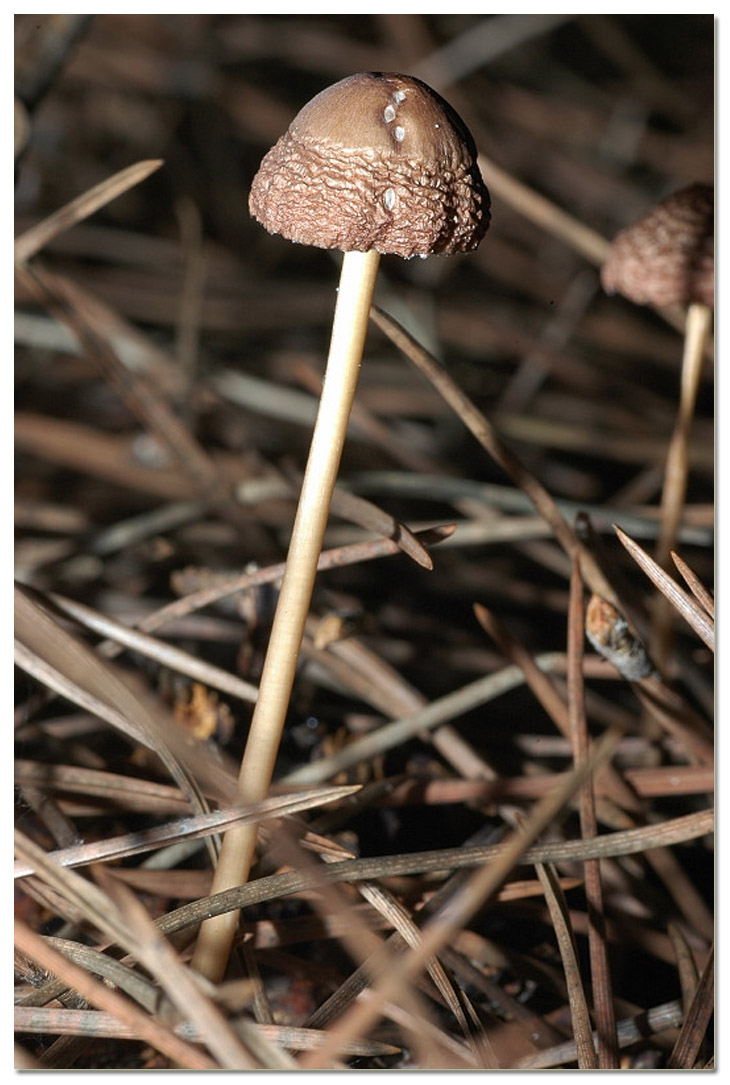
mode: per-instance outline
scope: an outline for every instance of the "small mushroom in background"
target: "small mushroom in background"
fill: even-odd
[[[475,144],[462,120],[443,98],[417,78],[391,73],[370,72],[353,75],[324,90],[303,107],[286,132],[264,158],[251,185],[250,212],[271,233],[277,233],[294,242],[344,252],[325,377],[278,602],[239,779],[238,801],[249,803],[263,799],[268,791],[283,729],[364,346],[380,254],[394,254],[405,258],[472,251],[489,228],[491,200],[478,168]],[[235,910],[202,923],[192,965],[213,982],[222,979],[237,923]],[[213,894],[247,881],[256,841],[256,825],[231,829],[224,838],[212,888]]]
[[[697,182],[670,195],[640,220],[617,234],[601,271],[602,286],[609,293],[617,292],[634,302],[658,307],[687,306],[680,392],[677,417],[668,449],[662,497],[660,529],[655,558],[662,567],[667,567],[676,540],[686,496],[688,473],[688,443],[706,345],[710,334],[714,304],[714,186]],[[654,615],[652,654],[660,669],[664,669],[671,646],[671,610],[661,596]]]
[[[606,293],[619,293],[636,303],[665,307],[677,305],[686,306],[697,303],[714,308],[714,186],[698,183],[684,188],[672,194],[636,223],[620,231],[614,239],[601,271],[601,282]]]

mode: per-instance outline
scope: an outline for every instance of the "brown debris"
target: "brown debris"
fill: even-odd
[[[208,1068],[417,1070],[574,1068],[595,1039],[597,1057],[625,1069],[713,1066],[714,790],[715,427],[712,341],[700,356],[673,565],[656,574],[664,464],[676,420],[684,313],[610,300],[598,280],[609,240],[647,209],[713,175],[714,18],[707,15],[447,15],[16,15],[17,94],[15,361],[16,704],[16,1066],[47,1070]],[[354,221],[362,245],[396,246],[383,260],[359,382],[273,786],[264,807],[251,882],[211,896],[217,842],[241,811],[229,808],[270,632],[329,339],[336,253],[273,239],[249,213],[247,197],[263,155],[282,138],[299,163],[310,138],[292,119],[299,108],[343,162],[347,143],[326,102],[356,72],[424,79],[468,121],[490,204],[467,157],[427,149],[442,107],[429,91],[413,126],[381,76],[367,124],[373,170],[396,170],[425,153],[421,208],[461,171],[464,216],[421,226],[412,249],[382,179],[376,226],[361,227],[358,210],[332,223],[325,189],[315,191],[307,222],[327,228],[318,244],[344,244]],[[244,909],[226,979],[211,986],[189,982],[193,939],[205,918]],[[667,599],[674,637],[665,670],[648,635],[656,598]],[[570,795],[525,852],[514,836],[556,794]],[[610,733],[610,760],[576,791],[570,773]],[[446,252],[475,243],[489,224],[488,238],[467,259],[401,259],[432,246]],[[555,868],[548,892],[561,909],[560,945],[535,864]],[[711,282],[709,241],[689,260],[693,285]],[[659,674],[620,673],[602,652],[643,671],[645,642]],[[424,952],[411,985],[382,1000]],[[361,1029],[357,1019],[377,998],[384,1013]],[[609,1035],[600,1001],[615,1012],[618,1052]],[[575,999],[585,991],[591,1025]]]

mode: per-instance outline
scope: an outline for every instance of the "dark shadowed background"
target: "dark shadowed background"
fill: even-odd
[[[572,521],[580,509],[591,517],[611,579],[645,622],[653,589],[612,531],[616,521],[650,553],[654,544],[666,451],[676,414],[683,340],[675,319],[601,291],[598,263],[605,242],[676,188],[714,178],[715,21],[712,15],[197,15],[16,15],[15,237],[116,173],[142,160],[163,160],[145,180],[46,242],[31,261],[57,288],[56,305],[20,278],[16,290],[16,576],[41,593],[60,593],[130,625],[214,579],[283,561],[326,353],[339,257],[270,236],[248,215],[248,189],[262,157],[312,95],[357,70],[399,71],[422,77],[454,105],[474,134],[492,196],[492,225],[476,254],[407,261],[384,256],[375,300],[438,359]],[[313,602],[313,630],[292,703],[280,774],[338,750],[359,736],[507,665],[505,656],[475,618],[474,603],[487,607],[533,655],[566,651],[569,563],[534,510],[435,390],[378,328],[370,327],[342,483],[414,528],[458,522],[454,538],[434,549],[430,573],[401,554],[321,574]],[[412,791],[386,806],[380,793],[330,831],[361,856],[459,847],[487,825],[502,831],[502,802],[529,811],[541,778],[569,768],[570,746],[525,684],[463,713],[452,724],[497,778],[522,784],[504,797],[429,799]],[[605,890],[614,993],[620,1019],[687,994],[679,945],[701,969],[712,936],[713,854],[705,838],[674,849],[680,882],[637,859],[608,868]],[[511,1066],[534,1049],[513,1015],[517,1005],[550,1023],[551,1037],[572,1035],[561,966],[543,895],[527,893],[493,903],[473,924],[474,942],[457,947],[494,990],[450,962],[484,1026],[511,1021],[491,1037],[498,1064]],[[36,765],[60,765],[169,782],[158,764],[68,701],[44,696],[38,675],[21,670],[17,696],[20,825],[49,850],[62,845],[38,814]],[[712,774],[687,782],[697,760],[641,706],[629,684],[595,659],[587,691],[591,735],[619,722],[626,730],[615,763],[638,797],[636,824],[705,810]],[[259,676],[275,589],[270,586],[178,618],[167,630],[169,642],[255,686]],[[240,759],[251,705],[130,650],[118,662],[216,756]],[[316,928],[257,954],[277,1023],[301,1024],[355,967],[330,935]],[[678,551],[709,591],[714,587],[714,373],[708,351],[691,432],[689,487]],[[173,816],[169,810],[72,793],[50,788],[72,835],[97,839]],[[357,783],[463,781],[453,762],[424,738],[410,740],[348,771]],[[669,683],[704,723],[712,713],[712,653],[680,619]],[[29,1058],[52,1051],[59,1067],[157,1065],[145,1045],[98,1038],[81,1051],[49,1034],[18,1037]],[[192,891],[138,882],[138,891],[153,916],[205,892],[206,852],[179,861],[198,878]],[[74,939],[83,936],[45,896],[19,892],[18,911],[33,929]],[[624,1056],[662,1067],[677,1037],[676,1023]],[[414,911],[440,882],[414,876],[384,881]],[[586,908],[577,865],[566,889],[584,966]],[[251,922],[296,922],[308,913],[304,902],[275,902],[251,913]],[[325,544],[332,547],[371,535],[336,512]],[[110,361],[95,338],[79,341],[79,313],[117,358]],[[414,1065],[390,1053],[350,1065]],[[554,835],[578,836],[574,810]],[[403,1035],[392,1023],[382,1036],[399,1047]],[[131,387],[121,375],[127,366],[145,384]],[[495,998],[497,986],[514,1001],[510,1012]],[[442,1006],[438,1023],[459,1033]],[[328,637],[342,650],[335,667]],[[601,831],[621,828],[607,814]]]

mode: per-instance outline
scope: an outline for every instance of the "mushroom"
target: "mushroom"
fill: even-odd
[[[249,203],[251,213],[269,230],[293,241],[326,249],[397,254],[404,258],[469,251],[477,247],[489,225],[489,199],[476,162],[477,154],[472,138],[458,115],[437,93],[416,78],[384,73],[360,73],[345,79],[318,94],[296,115],[288,130],[264,158],[252,184]]]
[[[634,302],[662,307],[700,303],[711,309],[714,303],[714,189],[711,185],[696,183],[673,193],[637,222],[619,232],[614,239],[601,271],[601,280],[604,290],[609,293],[619,293]]]
[[[677,191],[664,200],[640,220],[617,234],[601,271],[602,285],[608,293],[618,292],[638,304],[650,304],[658,307],[687,306],[679,406],[667,454],[662,497],[660,529],[655,558],[661,566],[666,567],[676,540],[687,490],[689,433],[694,412],[704,352],[710,332],[714,302],[714,186],[696,183]],[[654,658],[661,669],[668,656],[670,639],[668,610],[659,599],[654,624]]]
[[[490,224],[489,195],[479,172],[475,144],[462,120],[438,94],[417,78],[391,73],[370,72],[353,75],[324,90],[303,107],[286,132],[264,158],[252,183],[249,205],[251,213],[268,230],[295,242],[344,252],[325,377],[275,615],[239,779],[238,801],[252,803],[267,795],[288,706],[326,524],[360,366],[380,255],[390,253],[406,258],[471,251],[477,247]],[[193,966],[210,980],[221,980],[237,923],[236,911],[203,922],[193,958]],[[214,894],[246,881],[255,848],[256,826],[241,826],[225,834],[213,882]]]

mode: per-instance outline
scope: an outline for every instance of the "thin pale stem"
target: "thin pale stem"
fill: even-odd
[[[380,255],[372,250],[366,253],[350,252],[344,255],[324,383],[280,592],[258,694],[240,772],[237,802],[255,802],[267,796],[290,698],[322,544],[360,366]],[[234,911],[203,922],[193,958],[193,967],[215,983],[223,978],[239,915]],[[211,891],[216,893],[246,882],[253,857],[257,832],[256,824],[230,830],[224,837]]]
[[[656,557],[657,562],[664,567],[668,562],[670,551],[676,542],[676,537],[686,494],[688,467],[688,439],[694,412],[704,356],[704,350],[710,332],[711,311],[706,305],[694,304],[688,308],[683,358],[679,409],[668,453],[662,502],[662,523]]]
[[[667,455],[662,496],[660,531],[654,560],[664,569],[669,565],[671,550],[675,547],[687,492],[688,472],[688,444],[706,346],[709,337],[712,313],[706,305],[693,304],[688,307],[685,334],[679,408]],[[660,670],[664,670],[671,648],[671,631],[672,609],[665,599],[657,598],[653,628],[653,657]]]

